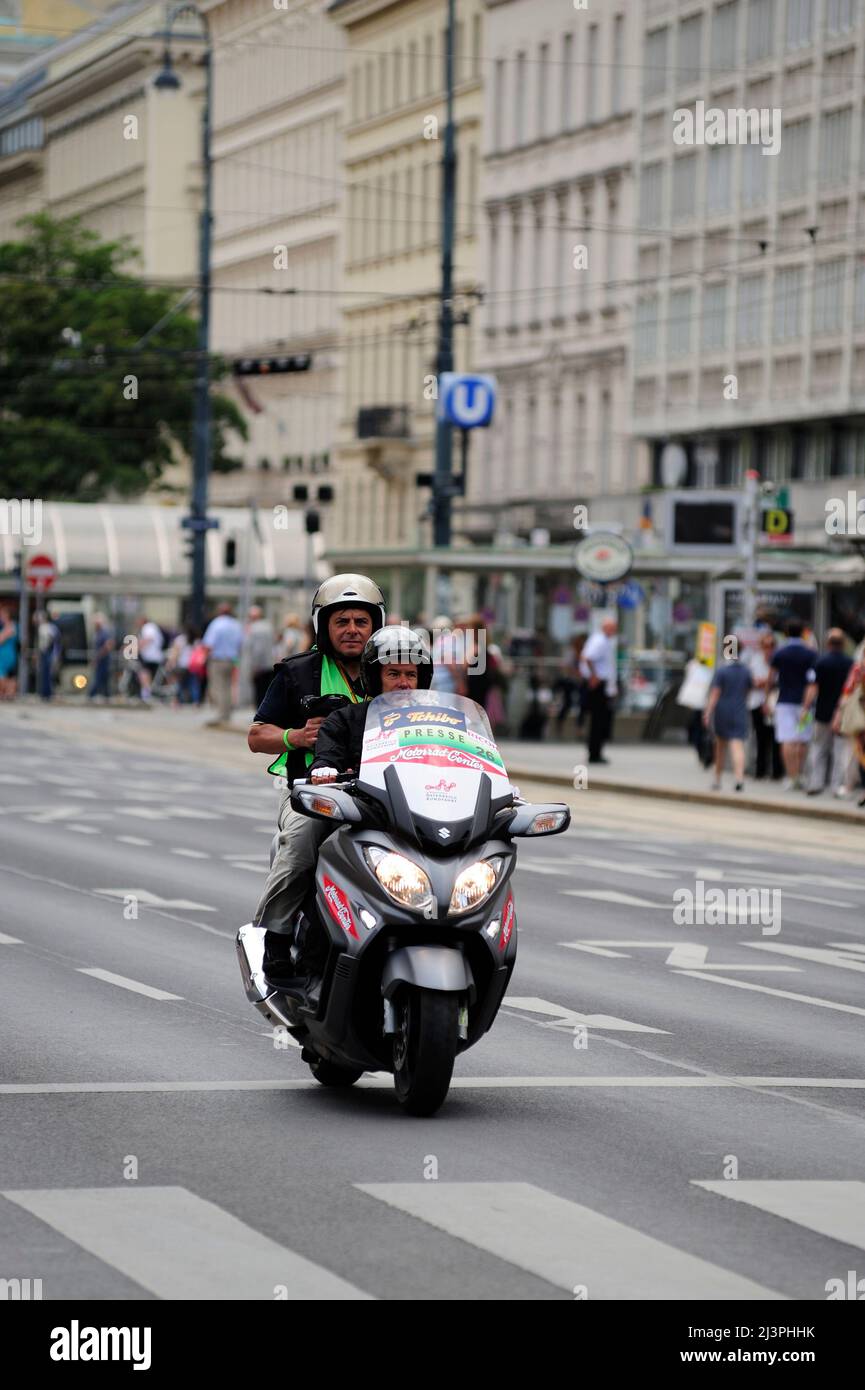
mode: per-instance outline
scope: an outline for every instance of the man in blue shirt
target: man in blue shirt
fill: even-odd
[[[232,699],[232,676],[243,646],[243,630],[241,624],[234,618],[231,604],[226,602],[219,605],[216,615],[206,629],[201,643],[207,649],[208,667],[208,687],[218,712],[218,719],[210,722],[212,726],[230,722]]]
[[[814,679],[813,667],[816,653],[802,640],[803,622],[793,617],[786,623],[787,642],[774,653],[771,664],[778,690],[778,699],[775,711],[775,726],[776,738],[781,747],[787,780],[784,785],[786,789],[795,789],[799,787],[812,727],[811,714],[803,707],[806,688]]]
[[[812,746],[808,795],[820,795],[827,783],[837,796],[843,785],[849,756],[848,740],[832,732],[832,722],[853,661],[844,651],[845,635],[841,629],[835,628],[829,631],[826,640],[826,652],[814,664],[813,683],[808,686],[804,703],[807,710],[813,709],[815,722]]]

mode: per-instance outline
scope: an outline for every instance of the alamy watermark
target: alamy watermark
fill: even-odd
[[[674,113],[673,142],[680,146],[706,146],[758,144],[763,146],[762,151],[763,156],[777,156],[781,147],[781,108],[733,108],[726,110],[713,106],[707,110],[704,100],[697,100],[694,109],[678,108]]]
[[[781,931],[781,890],[777,888],[735,888],[707,887],[703,880],[697,879],[694,888],[679,888],[673,892],[673,922],[680,926],[726,925],[760,925],[762,935],[773,936]]]
[[[42,499],[0,499],[0,534],[18,536],[25,545],[39,545],[42,540],[43,531],[42,524]]]
[[[865,496],[859,498],[853,489],[847,491],[847,498],[829,498],[825,504],[826,519],[825,526],[827,534],[865,537]]]

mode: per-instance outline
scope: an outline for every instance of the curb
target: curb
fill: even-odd
[[[819,824],[825,821],[863,826],[865,822],[865,814],[852,810],[832,809],[817,811],[811,806],[762,801],[729,793],[710,793],[678,789],[671,787],[648,787],[642,784],[606,781],[592,777],[591,788],[604,791],[666,800],[732,808],[757,813],[781,814],[807,818]],[[512,765],[508,769],[509,776],[515,780],[522,779],[575,790],[571,779],[561,775]]]

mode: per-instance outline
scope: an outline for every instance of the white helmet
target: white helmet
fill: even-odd
[[[384,596],[378,585],[365,575],[349,574],[337,574],[324,581],[317,590],[312,601],[311,617],[317,645],[320,650],[330,653],[331,647],[328,631],[328,619],[335,610],[347,608],[363,608],[371,614],[374,632],[383,626],[387,614]]]

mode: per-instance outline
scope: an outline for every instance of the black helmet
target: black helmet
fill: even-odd
[[[417,668],[417,689],[428,690],[431,685],[434,667],[429,645],[423,633],[405,626],[390,625],[379,630],[368,640],[361,657],[361,674],[365,690],[371,697],[382,694],[381,670],[383,666],[391,664],[414,664]]]
[[[358,608],[366,610],[372,618],[373,632],[381,628],[385,620],[386,612],[384,595],[377,584],[366,576],[355,574],[339,574],[327,579],[318,587],[312,601],[311,618],[318,649],[330,655],[334,653],[328,632],[328,620],[334,611],[347,608]]]

